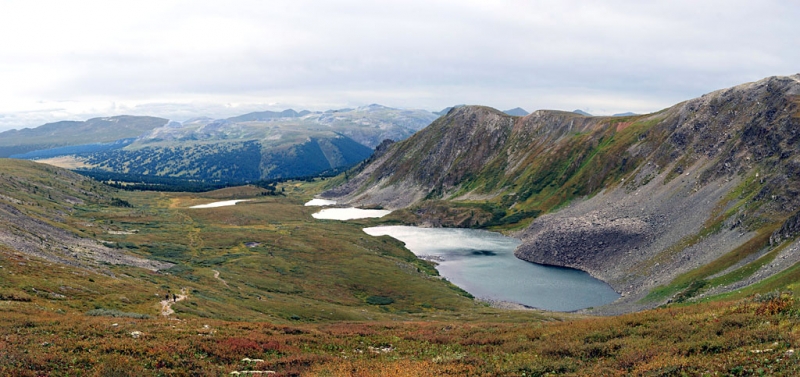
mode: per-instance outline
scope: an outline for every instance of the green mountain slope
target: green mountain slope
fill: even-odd
[[[309,196],[289,185],[284,195],[269,195],[267,190],[251,186],[237,187],[201,194],[119,191],[69,171],[47,165],[11,159],[0,160],[0,312],[20,310],[30,313],[55,312],[81,316],[101,315],[134,318],[163,317],[159,303],[167,292],[182,292],[192,298],[171,307],[182,317],[256,321],[296,322],[389,319],[395,316],[423,318],[430,313],[448,317],[452,315],[494,314],[500,312],[473,301],[468,294],[437,276],[432,264],[418,259],[398,242],[387,238],[365,237],[359,223],[321,222],[310,217],[318,209],[301,205]],[[246,202],[228,207],[197,209],[191,206],[233,198],[248,198]],[[522,317],[535,318],[539,315],[533,313]]]
[[[261,157],[261,147],[257,141],[247,141],[243,142],[195,143],[183,143],[173,146],[151,146],[129,150],[120,149],[90,154],[84,161],[96,170],[139,175],[149,175],[177,177],[201,180],[215,180],[240,182],[255,181],[262,178],[260,167]]]
[[[113,142],[121,139],[137,137],[156,128],[163,126],[169,121],[163,118],[134,116],[115,116],[104,118],[95,118],[84,121],[65,121],[47,124],[31,129],[11,130],[0,133],[0,157],[4,157],[39,150],[45,150],[65,146]]]
[[[304,143],[295,145],[287,149],[275,151],[271,150],[265,153],[261,162],[261,170],[266,173],[265,178],[280,178],[310,176],[326,170],[351,166],[369,157],[373,151],[349,138],[341,136],[332,138],[313,138]]]
[[[128,149],[116,149],[102,152],[92,153],[83,159],[83,163],[96,170],[137,175],[150,175],[191,179],[195,180],[227,182],[250,182],[268,179],[311,176],[327,170],[351,166],[369,157],[373,153],[371,149],[343,136],[335,135],[310,138],[304,142],[275,145],[264,144],[256,140],[240,141],[194,142],[186,142],[174,144],[157,144]]]
[[[196,118],[182,123],[159,120],[155,126],[135,128],[148,118],[127,117],[99,118],[84,122],[65,122],[43,126],[32,130],[8,131],[5,152],[15,158],[36,159],[58,166],[124,174],[149,175],[231,183],[245,182],[266,179],[315,175],[328,170],[352,166],[370,155],[373,147],[386,139],[402,140],[428,124],[438,116],[427,111],[392,109],[377,104],[353,109],[312,113],[308,111],[257,112],[227,119]],[[61,144],[42,144],[47,141]]]
[[[95,233],[77,224],[73,214],[81,208],[100,205],[109,206],[119,206],[127,203],[114,196],[114,191],[92,180],[65,170],[32,162],[4,159],[0,159],[0,248],[7,248],[51,262],[98,271],[106,271],[108,265],[129,265],[155,271],[168,268],[171,264],[147,260],[137,256],[111,249],[94,239]]]
[[[580,268],[608,282],[625,296],[609,312],[632,310],[665,302],[732,291],[790,271],[800,259],[793,253],[798,210],[800,206],[797,141],[800,124],[800,75],[770,78],[711,93],[653,114],[619,117],[589,117],[573,113],[540,110],[521,118],[513,118],[493,109],[471,106],[455,109],[412,137],[395,144],[350,175],[349,180],[327,192],[326,196],[357,205],[377,205],[393,208],[409,208],[414,221],[436,225],[485,226],[515,224],[523,243],[516,255],[534,262]],[[523,228],[532,218],[544,213],[527,227]]]

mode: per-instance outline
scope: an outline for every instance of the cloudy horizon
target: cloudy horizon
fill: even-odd
[[[788,75],[800,72],[796,20],[800,18],[800,4],[778,1],[538,1],[401,1],[371,2],[359,0],[325,1],[145,1],[129,2],[76,1],[72,2],[10,0],[0,6],[0,77],[0,131],[38,126],[47,122],[126,114],[160,116],[179,121],[198,116],[227,117],[254,111],[292,109],[317,111],[372,104],[437,111],[456,104],[478,104],[499,108],[582,110],[598,115],[626,112],[649,113],[708,92],[776,75]]]

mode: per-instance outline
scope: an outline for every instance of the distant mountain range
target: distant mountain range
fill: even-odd
[[[258,112],[253,112],[235,117],[227,118],[228,121],[233,122],[260,121],[264,121],[271,120],[279,118],[295,118],[304,116],[310,114],[311,112],[307,110],[297,112],[291,109],[290,109],[279,112],[268,111]]]
[[[8,157],[12,155],[25,153],[37,150],[46,150],[60,147],[99,143],[112,143],[120,139],[135,138],[156,128],[166,125],[168,120],[163,118],[136,116],[116,116],[112,117],[95,118],[85,121],[63,121],[47,124],[34,128],[28,128],[20,130],[11,130],[0,133],[0,157]]]
[[[631,112],[625,112],[623,113],[619,113],[611,115],[611,116],[615,117],[630,116],[638,115],[638,114]],[[577,109],[572,112],[578,114],[585,116],[593,116],[593,115],[589,113],[579,109]]]
[[[519,107],[503,111],[505,114],[513,116],[525,116],[529,114],[527,111]]]
[[[504,113],[514,116],[525,116],[529,114],[527,111],[517,106],[516,108],[505,110]],[[435,112],[435,114],[440,115],[445,115],[451,110],[455,108],[461,108],[467,105],[461,104],[450,107],[445,108],[438,112]]]
[[[180,123],[161,118],[133,116],[119,116],[78,121],[67,121],[48,124],[33,129],[13,130],[0,133],[0,157],[36,159],[63,167],[141,175],[151,175],[228,182],[243,182],[256,180],[314,175],[327,170],[350,166],[369,157],[373,148],[386,139],[402,140],[426,126],[439,116],[428,111],[396,109],[374,104],[357,108],[317,112],[288,110],[255,112],[225,119],[196,118]]]
[[[631,116],[638,115],[638,114],[631,112],[626,112],[622,113],[619,113],[611,115],[614,117]],[[586,116],[593,116],[593,115],[589,113],[579,109],[577,109],[572,112],[574,113]]]
[[[299,177],[350,166],[370,157],[373,149],[386,139],[397,141],[403,140],[425,127],[438,117],[466,105],[456,105],[435,113],[422,110],[404,110],[373,104],[367,106],[317,112],[288,110],[254,112],[224,119],[200,117],[178,122],[162,118],[141,116],[120,116],[95,118],[84,121],[61,121],[30,129],[13,130],[0,133],[0,157],[39,160],[62,167],[137,175],[150,175],[220,182],[243,182],[264,179]],[[529,113],[519,107],[505,111],[509,116],[525,116]]]

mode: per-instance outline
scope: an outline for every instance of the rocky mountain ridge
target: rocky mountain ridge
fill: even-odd
[[[518,119],[489,108],[469,106],[455,109],[409,139],[389,147],[383,155],[364,166],[345,183],[324,195],[354,205],[406,208],[419,215],[445,202],[454,211],[468,212],[476,218],[489,208],[497,225],[545,214],[515,234],[524,241],[516,252],[519,258],[535,262],[583,269],[609,283],[625,297],[602,311],[612,313],[651,307],[670,300],[680,300],[737,289],[745,281],[759,282],[798,263],[794,241],[800,198],[800,154],[797,150],[800,126],[800,75],[770,78],[711,93],[652,114],[616,117],[591,117],[572,113],[540,110]],[[480,222],[461,220],[450,225],[481,226]]]

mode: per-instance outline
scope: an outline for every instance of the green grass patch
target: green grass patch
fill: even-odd
[[[737,299],[751,296],[757,294],[763,294],[778,290],[782,290],[787,288],[791,290],[796,291],[800,277],[800,262],[785,270],[754,284],[735,291],[716,296],[712,299],[719,300],[724,300]]]
[[[153,259],[176,263],[183,260],[187,260],[192,256],[188,254],[190,249],[186,246],[177,244],[159,243],[144,245],[147,252],[151,254]]]
[[[138,313],[130,312],[126,312],[114,309],[94,309],[84,313],[88,316],[118,317],[130,318],[141,319],[149,319],[153,318],[150,315]]]
[[[762,267],[772,262],[778,254],[791,244],[791,242],[783,242],[780,246],[775,248],[771,251],[758,259],[727,274],[709,280],[709,285],[710,287],[727,285],[744,279],[751,276]]]
[[[391,297],[379,296],[374,296],[374,295],[366,298],[365,302],[368,304],[373,305],[390,305],[390,304],[394,303],[394,299],[390,298]]]
[[[28,294],[22,291],[14,289],[10,289],[0,288],[0,301],[6,301],[27,302],[32,302],[32,297]]]
[[[762,230],[753,238],[737,248],[715,260],[705,265],[680,275],[667,285],[658,287],[650,291],[646,297],[641,300],[641,302],[655,302],[664,300],[678,293],[683,291],[682,298],[688,299],[687,293],[697,294],[702,287],[696,289],[692,292],[686,291],[691,287],[693,283],[701,281],[707,277],[722,271],[735,264],[746,257],[761,250],[769,245],[769,238],[777,226],[771,226]]]

